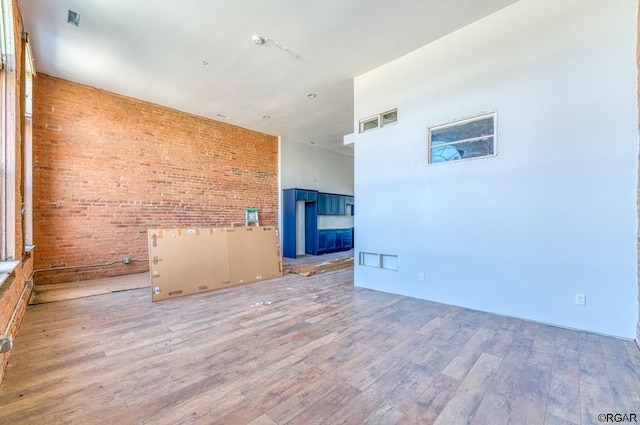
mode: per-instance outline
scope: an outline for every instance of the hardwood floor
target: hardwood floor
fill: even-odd
[[[59,302],[29,306],[14,349],[0,395],[0,424],[305,424],[484,424],[599,424],[598,414],[640,414],[640,353],[633,342],[532,323],[354,287],[351,268],[310,277],[290,276],[152,304],[148,288]]]
[[[150,278],[148,273],[140,273],[114,278],[107,278],[84,281],[53,284],[35,285],[30,300],[29,304],[37,304],[61,301],[91,296],[101,295],[126,290],[136,289],[150,287]]]

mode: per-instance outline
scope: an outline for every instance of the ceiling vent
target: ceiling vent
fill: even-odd
[[[77,27],[79,26],[80,16],[80,14],[71,10],[68,10],[68,14],[67,23],[71,24]]]

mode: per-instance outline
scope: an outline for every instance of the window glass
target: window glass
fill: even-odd
[[[361,122],[361,132],[365,132],[369,130],[371,130],[378,127],[378,117],[376,117],[371,119],[365,120]]]
[[[397,110],[393,110],[382,114],[382,126],[383,126],[397,122]]]
[[[471,119],[467,119],[440,126],[432,127],[428,130],[429,136],[429,163],[439,163],[480,157],[485,156],[491,156],[495,154],[495,114],[491,114]]]

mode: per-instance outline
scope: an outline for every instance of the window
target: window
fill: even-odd
[[[27,34],[25,43],[24,56],[25,61],[24,66],[24,114],[25,118],[23,128],[23,143],[22,156],[23,174],[21,190],[22,202],[22,208],[23,244],[25,252],[30,252],[33,248],[33,224],[32,220],[33,212],[32,198],[33,188],[32,164],[33,160],[32,155],[32,115],[33,93],[33,78],[36,74],[32,53]]]
[[[16,116],[15,110],[19,93],[17,93],[16,54],[16,47],[14,31],[12,2],[7,0],[1,0],[2,8],[0,35],[0,48],[2,55],[2,67],[0,81],[0,98],[1,105],[0,112],[0,146],[1,173],[0,178],[0,208],[1,244],[0,261],[16,258],[15,253],[16,242],[15,227],[16,196],[10,196],[16,193],[16,179],[15,175],[16,153],[16,132],[21,118]]]
[[[398,122],[397,121],[397,110],[392,110],[381,114],[381,118],[382,126],[384,126]]]
[[[362,133],[379,127],[379,118],[380,117],[377,116],[370,118],[361,121],[360,124],[360,133]]]
[[[396,109],[385,112],[381,113],[372,117],[360,120],[360,127],[359,132],[362,133],[377,128],[386,126],[397,122],[398,115]]]
[[[496,112],[455,121],[447,124],[428,128],[428,163],[431,164],[461,160],[495,155],[496,123]]]

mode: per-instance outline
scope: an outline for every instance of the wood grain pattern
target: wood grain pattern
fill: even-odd
[[[87,281],[62,283],[41,285],[35,285],[29,303],[34,304],[46,303],[73,299],[106,294],[121,291],[149,287],[150,285],[149,273],[138,273],[120,277],[116,279],[110,278],[98,279]]]
[[[528,322],[354,287],[350,268],[307,277],[290,274],[281,278],[152,304],[147,288],[52,303],[29,306],[0,393],[0,423],[17,424],[115,423],[120,424],[378,424],[524,424],[575,425],[596,424],[598,413],[640,412],[640,353],[633,342]]]

